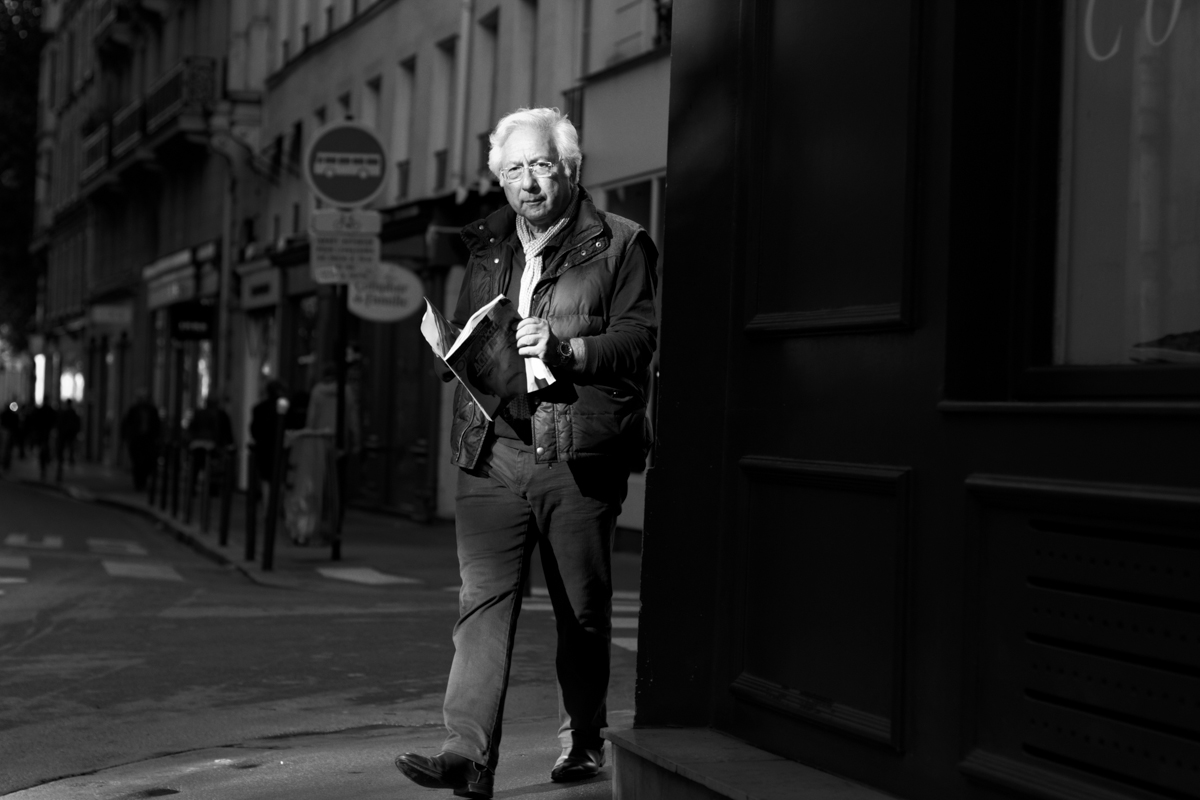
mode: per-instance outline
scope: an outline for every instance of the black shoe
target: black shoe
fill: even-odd
[[[596,750],[588,749],[581,747],[571,747],[562,753],[551,772],[551,780],[555,782],[572,782],[596,777],[605,762],[604,749]]]
[[[421,786],[429,788],[450,788],[457,797],[492,799],[494,775],[491,770],[457,754],[444,752],[432,757],[427,757],[412,753],[401,754],[395,760],[396,767],[409,779]]]

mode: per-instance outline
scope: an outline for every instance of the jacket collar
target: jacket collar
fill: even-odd
[[[461,237],[468,248],[473,255],[491,248],[514,234],[516,225],[516,212],[507,204],[487,217],[475,221],[461,230]],[[567,230],[564,236],[557,237],[559,244],[572,247],[581,242],[591,238],[604,229],[604,223],[587,190],[581,184],[577,189],[579,193],[579,210],[575,221]]]

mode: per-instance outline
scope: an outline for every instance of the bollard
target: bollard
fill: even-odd
[[[230,446],[224,449],[222,458],[224,464],[223,479],[221,487],[221,495],[219,529],[219,542],[220,546],[226,546],[228,542],[230,523],[233,488],[236,481],[236,461],[235,457],[236,451]]]
[[[163,450],[161,445],[157,446],[152,469],[147,482],[147,505],[151,507],[155,506],[155,498],[158,489],[158,485],[161,481]],[[61,458],[59,464],[61,470]]]
[[[158,495],[156,504],[160,510],[165,511],[168,505],[168,500],[169,496],[168,489],[170,477],[170,469],[171,447],[169,443],[165,443],[161,446],[162,458],[162,468],[158,482]]]
[[[257,449],[257,445],[251,445],[250,450],[248,485],[246,494],[245,515],[245,560],[252,561],[255,556],[255,540],[257,532],[257,524],[258,504],[261,480],[259,475]]]
[[[171,488],[171,515],[175,518],[179,518],[180,507],[179,496],[182,480],[182,474],[181,449],[178,443],[174,442],[171,446],[172,477]]]
[[[193,449],[190,445],[184,457],[184,468],[185,480],[182,489],[184,493],[184,505],[183,520],[185,525],[190,525],[193,519],[194,501],[194,485],[197,479],[195,465],[195,457]]]
[[[281,486],[281,475],[284,470],[282,457],[285,419],[290,404],[286,396],[276,400],[276,421],[273,466],[266,523],[264,533],[262,570],[268,571],[273,568],[274,543],[277,520],[279,513],[279,498]]]
[[[334,528],[331,539],[331,561],[341,561],[341,542],[344,512],[344,506],[347,453],[339,452],[335,449],[336,454],[333,465],[335,469],[335,482],[337,502],[334,519]]]
[[[216,460],[216,448],[210,445],[204,447],[204,464],[201,476],[201,483],[199,503],[200,507],[199,512],[201,532],[206,534],[210,531],[211,515],[211,495],[214,465]]]

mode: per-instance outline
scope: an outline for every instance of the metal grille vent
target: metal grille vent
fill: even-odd
[[[1126,529],[1047,518],[1028,518],[1024,564],[1026,604],[1021,748],[1029,757],[1088,773],[1149,795],[1187,800],[1200,799],[1200,541],[1184,532]]]

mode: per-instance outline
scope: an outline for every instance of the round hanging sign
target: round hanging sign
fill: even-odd
[[[381,262],[374,277],[368,280],[349,283],[348,307],[355,315],[366,320],[381,322],[395,322],[405,319],[421,309],[424,293],[423,283],[413,270],[393,263]]]

